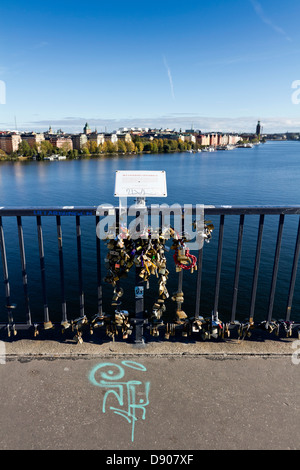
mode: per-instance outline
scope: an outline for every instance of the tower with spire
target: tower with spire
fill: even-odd
[[[256,127],[256,135],[259,139],[261,135],[262,126],[261,128],[261,123],[259,120]]]
[[[91,130],[88,123],[86,123],[83,130],[85,132],[83,133],[87,135],[91,133]]]

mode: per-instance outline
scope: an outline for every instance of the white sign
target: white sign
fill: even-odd
[[[115,188],[115,197],[135,197],[139,198],[156,197],[167,197],[166,175],[165,171],[116,171]]]

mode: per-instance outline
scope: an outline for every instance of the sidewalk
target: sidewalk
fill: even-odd
[[[296,339],[281,340],[253,341],[239,341],[183,343],[154,342],[141,348],[128,343],[108,342],[103,344],[44,341],[23,339],[5,344],[6,354],[6,363],[0,365],[0,402],[0,449],[87,449],[120,451],[125,450],[167,450],[175,453],[180,450],[249,449],[299,449],[300,427],[300,367],[295,355],[300,346]],[[131,403],[140,404],[134,411],[136,418],[134,430],[129,416],[125,413],[128,408],[127,394],[129,381],[136,381],[135,395],[131,395]],[[123,384],[116,388],[100,385],[100,371],[106,371],[106,383]],[[113,371],[126,373],[123,378],[114,382],[109,378]],[[122,388],[124,393],[123,407],[117,399],[116,392]],[[118,408],[118,414],[109,408]]]

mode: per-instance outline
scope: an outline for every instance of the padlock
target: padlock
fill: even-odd
[[[226,323],[224,329],[224,337],[225,337],[229,338],[230,336],[230,328],[229,330],[230,323]]]
[[[105,322],[104,323],[105,318],[105,314],[100,315],[98,314],[97,314],[93,316],[90,322],[90,334],[93,334],[93,330],[94,328],[98,328],[104,326]]]
[[[176,313],[177,321],[182,321],[186,319],[187,317],[186,313],[182,310],[177,310]]]
[[[64,333],[66,329],[70,328],[71,324],[66,320],[64,321],[62,321],[61,324],[62,329],[62,333]]]
[[[81,331],[77,331],[77,334],[73,337],[73,341],[74,339],[77,343],[78,344],[82,344],[83,342],[82,333]]]
[[[75,328],[76,329],[79,330],[81,328],[86,324],[88,323],[88,320],[86,316],[85,315],[83,316],[71,321],[71,325],[73,332]]]
[[[51,321],[47,321],[49,322],[44,322],[44,328],[45,330],[50,329],[52,329],[54,326]]]

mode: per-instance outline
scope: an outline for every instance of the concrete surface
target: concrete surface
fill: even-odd
[[[284,338],[279,340],[243,341],[230,340],[222,342],[154,342],[139,348],[131,344],[114,342],[75,344],[71,341],[23,340],[1,343],[0,355],[5,350],[0,367],[0,449],[18,449],[115,450],[167,450],[174,453],[179,450],[274,449],[299,449],[300,427],[300,360],[300,343],[297,339]],[[127,410],[127,386],[124,385],[124,405],[120,406],[115,395],[106,393],[113,388],[99,386],[101,368],[95,375],[97,385],[91,381],[91,370],[103,363],[109,364],[104,370],[125,370],[124,383],[133,380],[140,382],[136,386],[136,403],[141,399],[146,399],[146,383],[149,383],[148,405],[143,408],[137,409],[133,442],[132,437],[132,424],[123,415],[114,413],[110,406]],[[133,369],[137,362],[144,370]],[[103,412],[104,399],[107,409]]]

